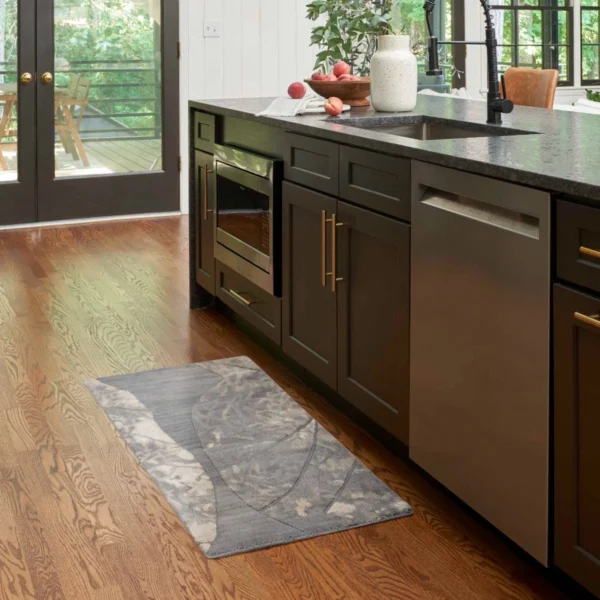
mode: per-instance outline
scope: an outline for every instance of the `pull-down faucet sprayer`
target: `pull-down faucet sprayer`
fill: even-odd
[[[428,42],[428,67],[427,75],[442,75],[439,65],[439,44],[485,44],[487,51],[488,77],[488,86],[487,101],[488,111],[487,122],[491,124],[502,124],[501,113],[511,113],[514,107],[512,100],[506,99],[506,92],[503,99],[499,89],[497,55],[497,41],[490,7],[487,0],[480,0],[484,12],[486,23],[485,31],[486,35],[485,42],[451,41],[440,41],[433,34],[432,18],[436,0],[426,0],[424,7],[429,35]]]

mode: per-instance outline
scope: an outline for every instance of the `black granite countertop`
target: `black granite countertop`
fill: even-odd
[[[255,115],[268,106],[272,98],[206,100],[192,101],[189,106],[213,113],[238,117],[277,126],[287,130],[385,153],[415,159],[596,201],[600,201],[600,116],[591,114],[518,107],[510,115],[503,115],[503,128],[538,133],[534,135],[518,135],[425,141],[401,137],[372,129],[366,130],[344,125],[345,119],[365,119],[420,115],[486,126],[486,102],[420,95],[414,112],[395,115],[375,112],[371,109],[356,109],[339,117],[329,117],[323,114],[294,117],[259,117]]]

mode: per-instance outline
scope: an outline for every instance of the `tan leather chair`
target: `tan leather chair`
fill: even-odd
[[[552,69],[534,69],[530,68],[510,67],[504,73],[507,98],[511,99],[515,105],[519,105],[549,109],[553,109],[556,88],[558,83],[559,71]]]

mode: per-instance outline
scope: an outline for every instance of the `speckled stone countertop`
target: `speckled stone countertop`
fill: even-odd
[[[367,130],[343,125],[346,118],[365,119],[420,115],[486,126],[486,102],[459,99],[419,96],[418,104],[414,112],[395,115],[376,113],[370,109],[356,109],[339,117],[332,118],[323,114],[294,117],[256,117],[258,113],[268,106],[272,99],[232,99],[192,101],[189,106],[216,114],[228,115],[260,122],[311,136],[393,155],[416,159],[453,168],[467,171],[600,202],[600,115],[517,107],[510,115],[503,115],[503,123],[500,127],[538,133],[535,135],[520,135],[425,141],[401,137],[373,129]]]

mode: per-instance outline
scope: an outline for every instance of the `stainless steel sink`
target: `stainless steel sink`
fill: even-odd
[[[533,134],[533,132],[512,129],[502,126],[488,126],[477,124],[422,116],[400,117],[387,117],[362,117],[338,118],[335,122],[346,126],[369,130],[424,141],[484,137],[492,137]]]

